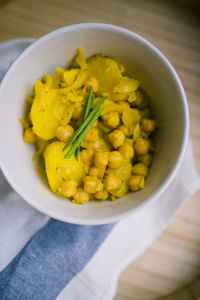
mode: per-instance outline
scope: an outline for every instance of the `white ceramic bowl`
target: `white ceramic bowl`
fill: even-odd
[[[0,87],[0,164],[3,172],[12,187],[30,204],[44,213],[63,221],[79,224],[102,224],[117,221],[136,212],[156,198],[165,190],[174,177],[182,159],[187,141],[189,124],[188,110],[186,98],[181,82],[172,66],[162,53],[146,40],[138,35],[126,29],[111,25],[96,23],[85,23],[64,27],[50,33],[37,40],[22,53],[8,71]],[[83,48],[87,56],[101,52],[118,59],[125,65],[130,76],[140,80],[144,89],[150,97],[152,109],[157,119],[164,125],[156,131],[156,149],[153,163],[147,180],[145,189],[136,193],[130,193],[113,202],[105,201],[100,205],[90,202],[84,205],[76,205],[53,194],[38,174],[32,161],[33,147],[23,141],[22,128],[17,118],[23,116],[25,97],[30,94],[34,82],[44,74],[54,73],[56,66],[67,67],[79,47]]]

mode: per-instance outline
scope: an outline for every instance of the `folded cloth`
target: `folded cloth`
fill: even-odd
[[[166,191],[157,199],[145,206],[136,214],[117,223],[99,226],[83,226],[66,223],[51,219],[28,205],[23,199],[14,192],[0,172],[0,299],[47,300],[53,299],[62,300],[75,300],[79,299],[88,300],[107,300],[112,299],[115,293],[117,280],[121,272],[130,261],[138,257],[164,229],[180,207],[200,186],[200,177],[194,166],[192,147],[189,141],[182,164],[176,176]],[[17,39],[0,44],[0,80],[11,64],[23,49],[29,45],[33,40],[29,39]]]

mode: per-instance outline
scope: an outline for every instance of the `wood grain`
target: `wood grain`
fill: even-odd
[[[189,102],[191,130],[190,131],[194,148],[196,167],[200,170],[200,65],[200,23],[199,12],[200,5],[198,0],[170,1],[132,0],[85,0],[81,1],[59,0],[9,0],[0,0],[0,41],[22,37],[38,37],[59,27],[74,23],[95,21],[116,24],[132,30],[146,38],[161,50],[172,63],[177,71],[183,83]],[[133,262],[121,275],[115,300],[136,300],[159,299],[166,295],[165,300],[187,300],[200,298],[200,243],[200,192],[197,192],[181,209],[165,231],[140,258]]]

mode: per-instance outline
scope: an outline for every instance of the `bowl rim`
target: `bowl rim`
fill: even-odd
[[[187,144],[189,133],[189,112],[186,95],[180,79],[177,73],[172,65],[162,52],[158,49],[149,41],[138,34],[132,31],[122,27],[110,24],[91,22],[81,23],[64,26],[48,33],[34,41],[34,39],[28,39],[34,42],[28,46],[17,58],[13,63],[6,73],[0,85],[0,96],[9,78],[10,75],[23,58],[26,55],[44,41],[56,36],[65,31],[65,33],[76,30],[84,30],[96,28],[120,33],[137,40],[150,50],[156,54],[166,66],[170,72],[174,80],[179,91],[183,107],[184,117],[184,122],[183,137],[178,158],[169,175],[160,186],[157,191],[137,206],[124,212],[109,217],[101,218],[77,218],[73,216],[65,218],[47,207],[45,207],[31,200],[27,194],[15,183],[9,175],[9,170],[7,170],[1,157],[1,149],[0,152],[0,167],[5,177],[13,189],[27,202],[32,206],[41,212],[50,216],[58,220],[70,223],[82,225],[98,225],[112,223],[139,212],[142,208],[156,200],[167,188],[176,174],[183,159]]]

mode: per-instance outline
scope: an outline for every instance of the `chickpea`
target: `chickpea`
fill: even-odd
[[[102,190],[103,189],[103,185],[101,181],[101,180],[94,176],[85,176],[83,179],[83,184],[84,182],[83,188],[84,192],[91,193],[95,193]]]
[[[99,123],[99,120],[97,119],[92,126],[93,127],[97,127]]]
[[[121,179],[113,174],[109,174],[105,177],[104,184],[105,188],[107,191],[111,191],[111,192],[116,190],[120,188],[121,184]]]
[[[149,132],[151,132],[155,130],[156,125],[155,120],[146,118],[144,118],[143,120],[142,118],[141,124],[141,128],[146,131]]]
[[[98,168],[105,169],[108,163],[109,156],[109,152],[97,152],[94,157],[94,165]]]
[[[141,163],[137,163],[139,164],[135,164],[132,169],[132,173],[135,175],[140,175],[146,177],[148,173],[148,167],[145,165]]]
[[[72,126],[68,125],[64,126],[59,126],[57,129],[56,133],[56,137],[63,142],[67,142],[73,135],[74,134],[74,130]]]
[[[100,97],[95,97],[92,107],[94,108],[100,101],[102,98]]]
[[[84,138],[85,141],[92,142],[96,141],[98,138],[98,131],[95,127],[91,127],[90,129]]]
[[[98,80],[94,77],[89,77],[85,82],[85,84],[84,84],[88,91],[91,85],[93,88],[93,92],[95,93],[97,92],[99,88],[99,84]]]
[[[150,141],[146,139],[140,138],[138,138],[134,145],[135,150],[138,155],[143,155],[147,154],[150,148]]]
[[[129,180],[129,186],[131,189],[131,190],[135,192],[139,190],[144,188],[145,184],[144,177],[140,175],[134,175],[130,177]]]
[[[115,149],[119,147],[123,144],[125,140],[125,136],[122,130],[116,129],[118,130],[114,130],[112,133],[111,132],[108,136],[109,141]]]
[[[85,149],[81,151],[80,154],[82,160],[85,164],[90,165],[92,162],[93,157],[94,153],[92,149]]]
[[[75,108],[72,114],[72,118],[76,120],[77,120],[81,119],[83,112],[83,106],[81,105],[76,107]]]
[[[108,197],[108,192],[104,189],[95,193],[95,198],[97,199],[106,200]]]
[[[100,129],[106,134],[110,133],[112,129],[110,127],[106,126],[105,125],[103,121],[99,121],[98,125],[99,129]]]
[[[105,125],[109,127],[114,128],[118,127],[119,123],[120,123],[120,119],[119,114],[118,112],[109,112],[111,113],[104,114],[102,117],[103,120]]]
[[[125,160],[127,160],[131,159],[134,155],[134,149],[130,144],[126,143],[124,143],[119,149],[120,153],[121,153]]]
[[[83,189],[79,187],[77,191],[73,196],[73,201],[71,202],[80,203],[78,204],[83,204],[89,201],[90,197],[90,196],[87,192],[83,191]]]
[[[129,109],[130,108],[130,104],[128,102],[124,101],[118,101],[117,103],[126,109]]]
[[[119,151],[113,151],[111,152],[110,153],[108,162],[108,166],[111,168],[117,168],[121,167],[124,161],[124,159],[122,155]]]
[[[34,143],[36,141],[37,137],[34,133],[32,129],[32,128],[29,127],[25,130],[24,135],[24,141],[28,143]]]
[[[68,198],[74,196],[77,191],[77,181],[75,180],[68,180],[64,181],[61,185],[60,190],[63,195]]]
[[[118,129],[120,129],[122,131],[124,132],[122,133],[126,134],[124,135],[128,137],[130,134],[129,129],[124,125],[120,125]]]
[[[97,176],[95,177],[103,178],[105,171],[106,170],[102,168],[98,168],[94,166],[92,166],[89,171],[89,175],[92,176]]]
[[[152,155],[148,153],[145,155],[139,156],[139,161],[141,162],[148,167],[151,165],[152,161]]]

